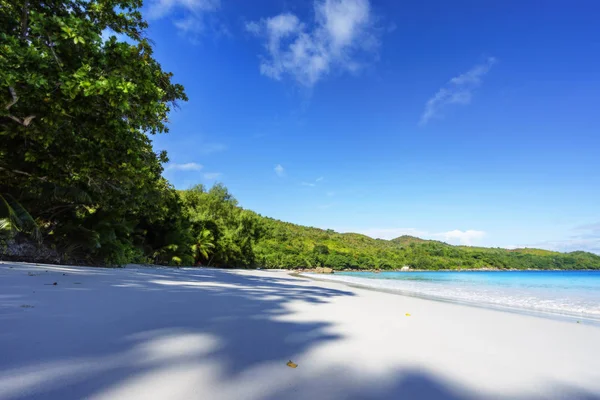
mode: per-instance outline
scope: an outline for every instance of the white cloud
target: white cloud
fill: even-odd
[[[432,232],[424,231],[413,228],[372,228],[370,229],[354,231],[371,237],[389,240],[405,235],[413,236],[425,239],[438,240],[453,244],[468,245],[472,245],[485,236],[485,231],[469,230],[463,231],[459,230],[455,230],[444,232]],[[347,232],[352,232],[352,230],[344,230]]]
[[[265,47],[268,55],[262,59],[260,70],[262,74],[279,81],[287,74],[304,86],[311,87],[331,71],[335,70],[356,72],[363,65],[359,60],[362,55],[374,52],[379,46],[369,0],[316,0],[314,4],[314,22],[310,24],[304,23],[294,14],[286,13],[258,21],[247,22],[246,28],[248,32],[266,39]]]
[[[304,186],[315,187],[317,183],[321,182],[325,179],[323,177],[319,177],[313,182],[302,182],[301,185]]]
[[[259,35],[261,31],[261,24],[258,22],[254,21],[250,21],[245,24],[245,27],[246,31],[250,33],[255,35]]]
[[[199,164],[194,162],[189,162],[191,163],[185,163],[181,164],[175,163],[170,163],[166,165],[165,170],[192,171],[197,171],[202,170],[203,166]]]
[[[195,16],[190,15],[178,20],[174,21],[174,24],[178,30],[182,33],[191,33],[189,32],[198,33],[204,31],[204,24],[201,19],[200,19]]]
[[[519,246],[520,247],[532,247],[564,252],[569,252],[581,250],[591,252],[600,255],[600,223],[591,223],[593,224],[582,225],[573,229],[579,233],[566,239],[546,241],[534,244]]]
[[[277,175],[277,176],[281,177],[285,176],[285,171],[283,167],[279,164],[277,164],[274,169],[274,170]]]
[[[562,251],[585,251],[593,253],[600,255],[600,237],[596,238],[582,239],[575,239],[562,244],[557,247]]]
[[[443,111],[447,106],[455,104],[458,105],[466,105],[470,103],[475,89],[480,86],[483,78],[490,70],[496,62],[495,58],[489,57],[484,63],[477,65],[465,73],[453,78],[444,86],[431,98],[427,102],[419,123],[421,125],[427,124],[431,119],[440,117]]]
[[[147,9],[145,15],[149,20],[157,20],[172,15],[177,15],[177,19],[174,20],[174,24],[181,33],[198,33],[204,30],[205,26],[204,19],[205,14],[217,11],[220,7],[220,0],[151,0]]]
[[[586,251],[600,255],[600,237],[595,238],[575,238],[569,239],[548,241],[531,244],[514,246],[518,248],[537,248],[561,252]]]
[[[220,6],[220,0],[150,0],[146,16],[150,19],[159,19],[164,17],[176,10],[190,12],[196,14],[204,12],[216,11]]]
[[[433,237],[437,237],[446,242],[470,246],[474,244],[477,241],[485,236],[485,232],[481,231],[473,230],[468,230],[464,231],[458,230],[454,230],[446,232],[438,233],[432,235]]]
[[[206,172],[208,173],[204,173],[203,176],[206,180],[214,180],[220,178],[222,175],[222,173],[216,172]]]
[[[595,223],[583,225],[576,227],[575,230],[580,231],[587,231],[592,234],[600,236],[600,221],[599,223]]]

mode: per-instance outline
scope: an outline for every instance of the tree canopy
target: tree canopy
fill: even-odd
[[[173,222],[165,218],[165,213],[177,213],[179,199],[161,175],[163,162],[167,161],[166,153],[154,154],[149,135],[167,132],[167,115],[177,102],[187,100],[182,86],[171,82],[172,74],[165,72],[153,57],[151,44],[144,35],[146,24],[140,13],[141,0],[51,0],[42,2],[25,0],[1,0],[0,15],[1,36],[0,67],[0,91],[4,105],[0,109],[0,192],[13,197],[40,221],[46,241],[66,251],[78,248],[72,241],[81,242],[80,247],[94,249],[83,258],[105,258],[106,262],[120,262],[126,259],[117,255],[121,248],[137,240],[139,226]],[[129,41],[119,41],[114,34],[106,41],[101,36],[108,31],[128,36]]]

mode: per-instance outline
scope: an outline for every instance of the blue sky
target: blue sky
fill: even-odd
[[[171,161],[163,174],[178,188],[223,181],[244,207],[272,217],[296,223],[387,238],[408,234],[463,244],[506,247],[533,246],[567,251],[581,249],[600,252],[600,32],[597,19],[600,3],[593,1],[440,1],[327,0],[305,1],[276,0],[147,0],[143,11],[150,23],[149,36],[155,43],[156,57],[185,87],[190,100],[171,116],[170,133],[153,138],[156,150],[167,149]]]

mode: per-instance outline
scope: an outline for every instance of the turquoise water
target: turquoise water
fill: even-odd
[[[325,277],[327,279],[375,289],[397,292],[403,294],[503,308],[579,318],[600,321],[600,271],[495,271],[455,272],[437,271],[435,272],[384,272],[380,273],[360,272],[350,272],[338,273]]]

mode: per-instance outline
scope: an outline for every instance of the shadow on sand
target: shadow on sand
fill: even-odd
[[[17,302],[36,305],[33,309],[0,308],[0,399],[13,399],[151,398],[314,399],[465,399],[485,397],[425,372],[416,370],[399,370],[387,377],[358,380],[356,374],[357,368],[313,371],[306,364],[295,370],[284,367],[288,359],[298,360],[311,349],[343,339],[342,335],[333,333],[332,324],[326,320],[291,322],[288,317],[292,303],[300,302],[316,305],[335,301],[342,296],[353,296],[352,292],[319,287],[308,281],[281,277],[246,275],[224,270],[202,269],[150,269],[100,270],[94,275],[87,274],[85,268],[79,271],[50,270],[9,284],[10,296],[20,296]],[[217,382],[219,389],[210,396],[203,391],[203,382]],[[600,396],[573,391],[570,398],[600,399]],[[266,385],[256,377],[272,374],[273,382]],[[59,282],[56,287],[43,285],[55,279]]]

